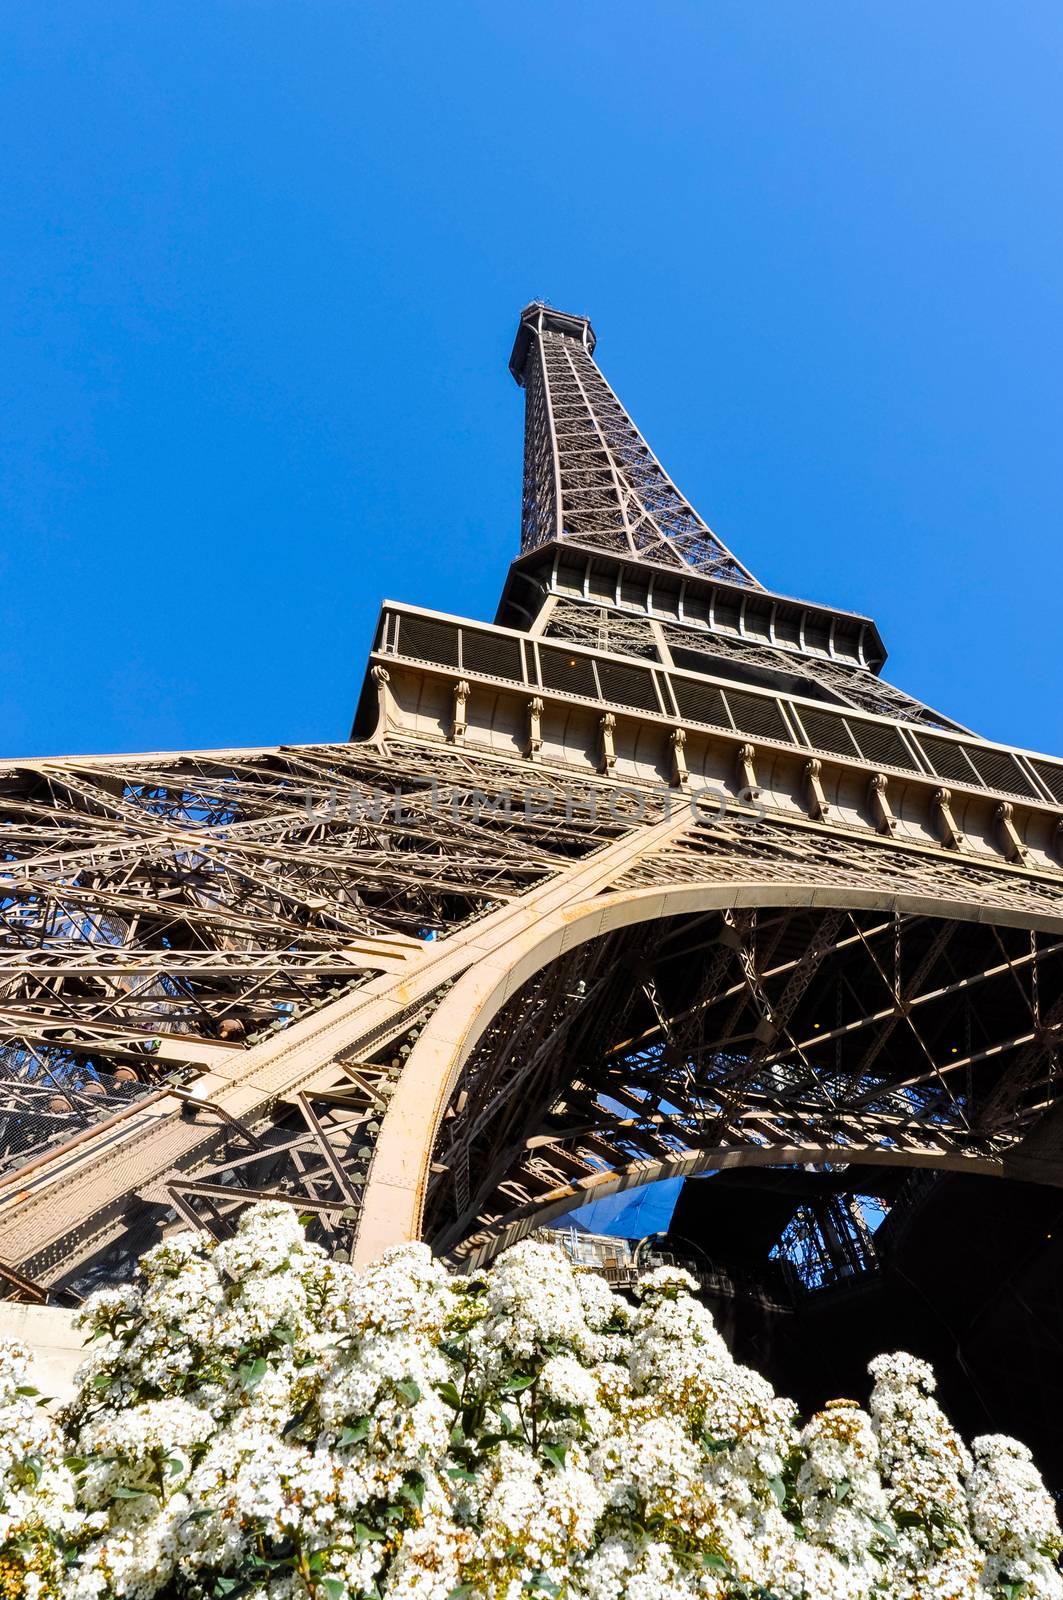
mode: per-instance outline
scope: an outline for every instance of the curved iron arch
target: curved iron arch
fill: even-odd
[[[553,911],[504,951],[488,952],[458,980],[427,1023],[408,1060],[377,1140],[364,1197],[354,1260],[372,1261],[386,1246],[419,1236],[435,1137],[466,1061],[492,1018],[526,980],[574,947],[607,933],[640,923],[684,914],[757,908],[877,911],[895,915],[1063,933],[1063,914],[1021,912],[975,900],[946,900],[925,894],[851,885],[811,886],[796,879],[782,882],[696,883],[682,886],[650,887],[607,893],[585,902]],[[1063,1164],[1032,1151],[1021,1159],[987,1163],[981,1170],[1063,1185]],[[941,1167],[939,1156],[908,1164]],[[750,1165],[756,1159],[752,1146],[742,1157]],[[771,1161],[779,1162],[779,1147],[772,1148]],[[895,1166],[902,1163],[892,1150],[888,1158]],[[853,1162],[856,1154],[846,1147],[845,1160]],[[794,1159],[807,1162],[813,1157],[802,1152]],[[574,1209],[570,1196],[561,1209]]]

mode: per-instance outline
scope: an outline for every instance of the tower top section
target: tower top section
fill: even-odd
[[[588,319],[534,302],[522,310],[509,368],[526,394],[522,554],[551,542],[577,545],[680,572],[691,572],[757,590],[762,587],[707,525],[666,474],[593,360],[597,339]]]
[[[542,302],[532,302],[522,311],[508,367],[518,385],[525,386],[525,367],[532,345],[545,333],[554,334],[580,342],[588,355],[593,355],[598,340],[588,318],[558,311]]]

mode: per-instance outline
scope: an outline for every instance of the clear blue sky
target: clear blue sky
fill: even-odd
[[[15,755],[344,738],[348,731],[378,604],[383,596],[489,617],[518,537],[522,397],[504,369],[519,306],[535,296],[593,316],[603,368],[685,493],[769,586],[871,612],[881,623],[894,679],[992,737],[1063,752],[1058,659],[1061,576],[1063,11],[1056,0],[832,0],[579,0],[579,4],[395,0],[91,0],[6,6],[0,55],[0,594],[0,750]]]

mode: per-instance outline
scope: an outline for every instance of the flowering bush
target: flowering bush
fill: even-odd
[[[686,1274],[663,1268],[643,1280],[636,1309],[542,1242],[522,1243],[478,1277],[452,1279],[421,1244],[400,1246],[363,1272],[329,1262],[283,1205],[249,1210],[234,1239],[216,1246],[201,1236],[177,1236],[143,1257],[137,1285],[98,1294],[82,1313],[93,1342],[73,1402],[55,1416],[24,1382],[20,1351],[0,1354],[0,1598],[79,1600],[303,1600],[514,1600],[542,1595],[584,1600],[977,1600],[1063,1600],[1058,1560],[1063,1543],[1053,1504],[1022,1444],[993,1435],[965,1447],[934,1402],[932,1370],[903,1353],[877,1358],[869,1413],[850,1400],[834,1401],[799,1428],[792,1405],[730,1356]]]

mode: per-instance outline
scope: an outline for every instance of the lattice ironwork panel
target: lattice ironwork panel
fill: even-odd
[[[858,886],[895,895],[909,893],[986,907],[986,911],[1005,910],[1034,918],[1039,914],[1054,919],[1063,914],[1063,884],[1024,873],[1002,870],[938,850],[914,850],[893,842],[775,820],[769,816],[757,821],[720,818],[700,825],[634,864],[617,884],[617,889],[716,881],[778,883],[797,881],[812,886]]]
[[[863,668],[809,652],[781,649],[717,631],[667,622],[662,625],[677,666],[689,670],[717,672],[717,662],[742,664],[754,670],[808,678],[850,706],[891,718],[964,732],[961,726]]]
[[[549,638],[562,638],[587,647],[618,654],[632,655],[653,661],[659,660],[659,653],[647,619],[617,609],[561,598],[551,614],[545,633]]]
[[[686,568],[743,585],[759,586],[673,485],[599,371],[584,341],[540,326],[535,354],[527,361],[523,379],[527,394],[522,550],[531,550],[551,539],[567,540],[679,570]]]
[[[492,804],[507,788],[498,768],[455,751],[378,750],[342,745],[74,762],[53,761],[9,769],[0,781],[3,826],[0,913],[0,1171],[89,1128],[167,1084],[182,1083],[333,1001],[379,971],[399,970],[424,944],[509,901],[623,828],[608,812],[593,822],[562,802],[534,816]]]
[[[695,914],[619,930],[573,950],[531,978],[493,1019],[465,1068],[438,1140],[425,1230],[441,1250],[460,1252],[539,1207],[577,1205],[603,1176],[640,1168],[647,1177],[730,1150],[785,1164],[796,1159],[898,1163],[914,1160],[961,1169],[974,1159],[987,1167],[1018,1144],[1059,1097],[1058,1031],[1051,1025],[1063,992],[1063,937],[940,917],[782,906]]]

